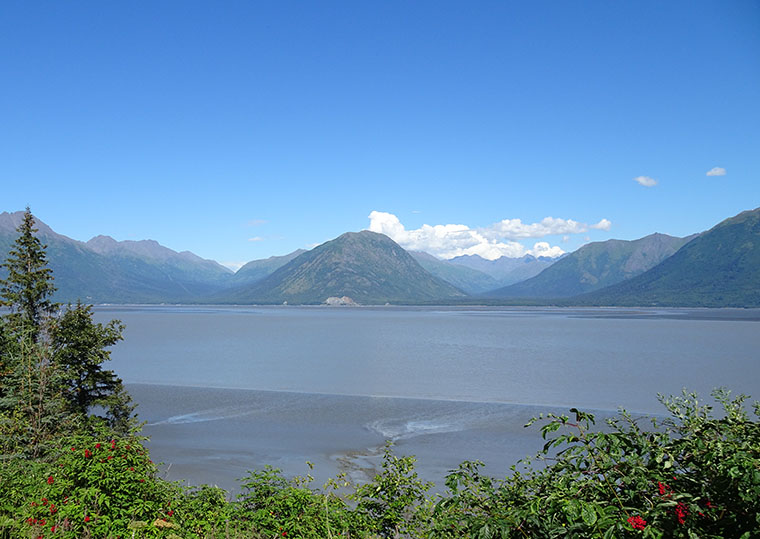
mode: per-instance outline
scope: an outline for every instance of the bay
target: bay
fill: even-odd
[[[560,412],[574,406],[605,416],[622,407],[642,415],[663,413],[656,394],[677,394],[684,388],[706,395],[719,385],[757,397],[759,386],[760,313],[756,310],[489,308],[101,306],[95,310],[99,321],[117,318],[126,323],[125,340],[113,349],[111,367],[124,379],[139,408],[154,459],[163,461],[167,477],[237,489],[235,478],[268,464],[281,468],[289,475],[308,473],[307,459],[315,464],[313,473],[319,482],[344,470],[360,482],[373,473],[386,438],[395,441],[397,454],[416,454],[421,475],[441,485],[445,474],[463,460],[483,460],[490,475],[505,476],[511,464],[542,447],[538,428],[523,429],[523,424],[539,412]]]

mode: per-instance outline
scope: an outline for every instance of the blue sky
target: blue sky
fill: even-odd
[[[345,232],[370,228],[388,232],[404,245],[446,256],[468,252],[486,255],[571,251],[589,241],[636,238],[655,232],[687,236],[738,212],[760,206],[760,3],[755,1],[623,2],[439,2],[424,2],[41,2],[0,2],[0,211],[17,211],[26,206],[58,232],[83,241],[102,233],[120,240],[152,238],[169,247],[232,264],[312,246]]]

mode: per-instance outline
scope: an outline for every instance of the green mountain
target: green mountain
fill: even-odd
[[[200,298],[226,287],[233,276],[232,271],[213,261],[203,259],[189,252],[178,253],[149,240],[137,242],[128,241],[118,242],[109,237],[99,236],[87,242],[80,242],[56,233],[38,218],[36,224],[37,234],[47,246],[47,257],[55,278],[56,293],[54,299],[61,302],[73,302],[79,299],[94,303],[148,303],[196,301]],[[3,211],[0,215],[0,256],[4,261],[11,246],[17,237],[16,229],[24,212],[7,213]],[[0,269],[0,277],[5,277],[4,271]]]
[[[484,272],[461,265],[454,264],[448,261],[439,259],[434,256],[424,252],[416,252],[410,251],[409,254],[426,270],[433,275],[453,285],[463,291],[469,294],[476,294],[499,288],[500,282]]]
[[[533,277],[562,258],[540,257],[535,257],[531,255],[515,258],[504,256],[494,260],[488,260],[476,255],[462,255],[448,260],[449,263],[470,268],[491,276],[496,282],[495,286],[491,286],[491,290],[520,282]]]
[[[246,287],[241,287],[218,297],[219,301],[230,303],[262,303],[321,304],[329,297],[347,296],[361,304],[410,303],[443,301],[467,297],[460,290],[427,272],[403,249],[387,236],[369,231],[364,231],[357,233],[346,233],[294,258],[262,281]]]
[[[590,243],[567,255],[535,276],[522,282],[486,293],[488,297],[499,298],[561,298],[574,296],[600,289],[636,276],[650,269],[672,255],[694,237],[678,238],[662,234],[653,234],[640,239],[631,241],[618,240]]]
[[[261,280],[269,276],[275,271],[301,254],[305,253],[307,250],[299,249],[286,255],[280,256],[273,256],[266,259],[260,259],[249,262],[240,268],[234,275],[231,282],[232,285],[250,284]]]
[[[760,207],[725,220],[706,232],[702,233],[661,264],[634,278],[591,294],[572,299],[573,303],[595,305],[651,306],[756,307],[760,307]]]

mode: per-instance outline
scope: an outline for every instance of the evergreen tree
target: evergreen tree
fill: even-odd
[[[3,266],[8,272],[8,278],[0,281],[0,305],[10,308],[11,313],[8,317],[9,324],[16,330],[28,331],[33,341],[37,342],[42,332],[45,320],[57,310],[58,306],[49,299],[56,289],[53,283],[52,271],[48,266],[45,252],[46,246],[33,234],[38,231],[34,226],[34,217],[27,206],[22,222],[17,229],[19,236],[14,243]]]
[[[55,363],[60,369],[64,381],[63,396],[69,411],[87,417],[95,407],[104,410],[111,425],[121,430],[126,430],[134,408],[128,395],[124,390],[122,381],[113,371],[103,369],[102,364],[110,359],[110,351],[106,349],[122,339],[123,324],[117,320],[112,320],[105,325],[93,321],[92,306],[79,302],[73,306],[69,305],[67,309],[56,321],[51,331],[51,343]]]
[[[56,316],[59,306],[50,299],[54,291],[52,271],[47,267],[45,247],[35,235],[34,219],[28,207],[17,230],[19,235],[3,265],[8,271],[8,278],[0,281],[0,304],[10,308],[10,313],[0,316],[0,453],[19,452],[36,457],[45,453],[46,445],[54,434],[71,430],[72,424],[84,425],[92,419],[91,414],[104,411],[106,420],[118,431],[125,432],[133,426],[133,405],[120,380],[113,371],[103,369],[101,364],[111,358],[108,348],[122,339],[123,325],[117,319],[105,325],[93,322],[92,306],[79,303]]]

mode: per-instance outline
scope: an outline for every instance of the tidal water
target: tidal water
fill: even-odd
[[[483,460],[490,475],[504,477],[516,460],[536,452],[542,445],[538,428],[524,429],[523,425],[539,412],[562,412],[573,406],[607,417],[621,407],[638,414],[663,414],[656,394],[678,394],[684,387],[706,396],[719,385],[760,399],[760,310],[489,308],[426,308],[101,306],[95,310],[98,321],[118,318],[126,324],[125,340],[113,349],[111,366],[125,381],[136,402],[154,460],[161,461],[167,478],[214,484],[235,491],[245,471],[272,465],[293,476],[310,473],[305,461],[312,461],[318,484],[342,470],[361,482],[374,472],[386,439],[394,441],[396,453],[417,455],[420,474],[442,486],[444,475],[464,460]]]

